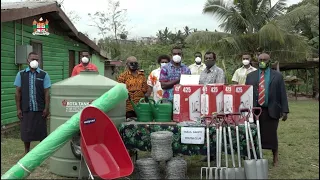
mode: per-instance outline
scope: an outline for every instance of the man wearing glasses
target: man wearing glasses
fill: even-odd
[[[224,84],[225,82],[225,75],[223,70],[214,64],[216,64],[216,54],[213,52],[206,52],[204,57],[205,59],[205,61],[206,69],[203,70],[200,75],[199,84],[209,84],[220,83]]]
[[[248,74],[258,69],[252,67],[250,63],[251,63],[251,56],[247,53],[242,55],[242,62],[243,66],[236,70],[232,78],[232,81],[234,84],[245,85],[246,78]]]

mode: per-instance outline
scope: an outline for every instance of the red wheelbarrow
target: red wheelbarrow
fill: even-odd
[[[82,154],[87,165],[90,174],[90,178],[93,179],[93,176],[98,176],[103,179],[114,179],[131,175],[133,171],[134,167],[132,161],[124,144],[119,134],[117,129],[113,123],[107,115],[103,112],[97,108],[89,106],[84,109],[83,110],[80,117],[81,147]]]

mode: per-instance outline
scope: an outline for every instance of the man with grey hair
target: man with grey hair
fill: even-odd
[[[259,69],[248,74],[246,80],[246,85],[253,85],[253,107],[262,107],[262,112],[259,119],[260,124],[261,140],[263,149],[271,149],[273,153],[273,165],[276,166],[278,165],[278,141],[277,132],[279,120],[282,117],[283,122],[287,120],[287,115],[289,112],[286,90],[284,81],[281,73],[275,70],[271,69],[271,65],[270,56],[265,53],[261,53],[258,57]]]
[[[128,118],[137,117],[135,112],[130,102],[130,98],[134,103],[138,103],[141,98],[145,97],[145,93],[147,92],[148,88],[147,81],[144,75],[144,71],[143,70],[139,70],[139,65],[136,57],[132,56],[131,56],[127,58],[126,63],[126,69],[123,73],[119,75],[118,80],[118,82],[126,84],[129,94],[129,98],[126,102],[126,118]]]

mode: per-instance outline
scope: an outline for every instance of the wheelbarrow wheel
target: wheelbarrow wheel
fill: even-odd
[[[71,150],[74,156],[79,160],[81,160],[81,153],[80,138],[80,133],[79,131],[78,135],[75,135],[70,142]]]

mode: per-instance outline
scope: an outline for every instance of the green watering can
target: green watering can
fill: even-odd
[[[135,104],[129,97],[130,102],[132,105],[137,116],[137,121],[142,122],[149,122],[153,121],[153,116],[151,108],[149,104],[149,103],[146,102],[145,98],[141,98],[137,104]]]
[[[160,99],[157,103],[152,99],[149,100],[149,104],[151,108],[153,115],[154,118],[156,122],[170,122],[172,121],[173,107],[172,101],[171,101],[167,99],[163,98],[164,99]]]

